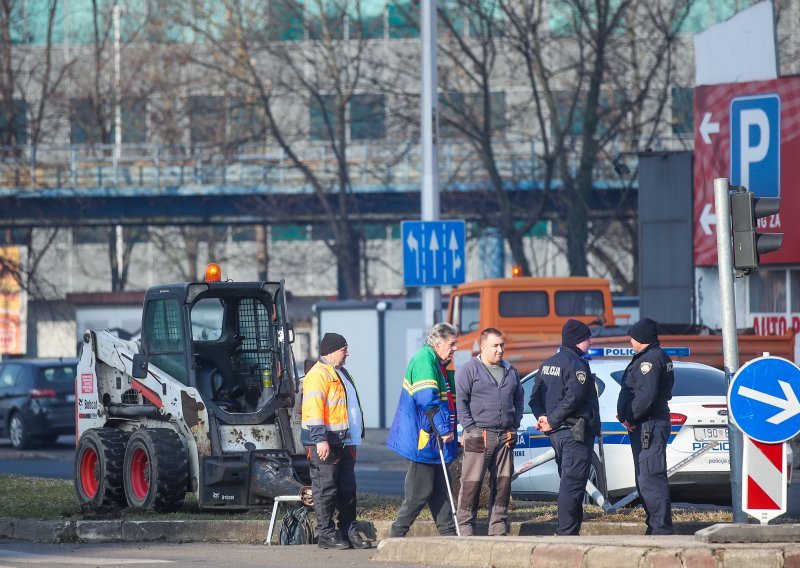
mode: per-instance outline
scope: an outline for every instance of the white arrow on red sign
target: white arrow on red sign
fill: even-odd
[[[719,122],[711,122],[712,113],[706,112],[703,117],[699,130],[702,138],[705,144],[711,144],[711,139],[710,134],[715,134],[719,133],[720,127]]]
[[[701,214],[700,219],[700,224],[703,231],[705,235],[712,235],[711,226],[717,224],[717,219],[716,215],[712,210],[712,206],[710,203],[706,203]]]

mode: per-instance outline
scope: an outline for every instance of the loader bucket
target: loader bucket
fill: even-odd
[[[296,480],[294,471],[290,464],[274,457],[258,455],[254,456],[251,483],[251,493],[256,496],[271,499],[281,496],[299,496],[303,504],[308,506],[312,505],[312,489]]]

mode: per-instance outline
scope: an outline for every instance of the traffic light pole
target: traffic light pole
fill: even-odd
[[[731,227],[730,222],[731,217],[729,195],[729,183],[727,178],[716,178],[714,182],[715,208],[717,220],[716,224],[719,279],[721,295],[724,370],[729,384],[739,365],[739,361],[734,289],[734,274]],[[730,411],[728,414],[730,474],[732,497],[733,523],[744,523],[748,520],[742,509],[742,456],[743,440],[741,431],[730,422]]]

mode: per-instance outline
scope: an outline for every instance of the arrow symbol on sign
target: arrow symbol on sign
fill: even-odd
[[[418,281],[420,277],[420,262],[419,247],[419,243],[414,236],[413,231],[409,231],[406,243],[409,249],[410,250],[415,253],[416,265],[416,275]]]
[[[712,211],[712,207],[710,203],[706,203],[701,214],[700,219],[701,228],[706,235],[712,235],[711,226],[717,224],[717,219],[716,214]]]
[[[779,380],[778,383],[782,390],[785,398],[780,398],[743,386],[740,387],[738,393],[742,396],[782,409],[783,410],[766,421],[777,425],[791,418],[800,413],[800,403],[790,384]]]
[[[710,134],[715,134],[719,133],[720,127],[719,122],[711,122],[712,113],[708,112],[704,114],[700,127],[700,133],[703,140],[705,144],[711,144],[711,139]]]
[[[436,279],[437,277],[438,252],[440,247],[438,241],[435,230],[432,231],[429,245],[429,250],[433,251],[433,278]]]
[[[455,278],[456,272],[461,266],[461,259],[458,253],[459,248],[457,238],[456,240],[455,232],[451,230],[451,233],[448,247],[451,252],[452,260],[452,277]]]

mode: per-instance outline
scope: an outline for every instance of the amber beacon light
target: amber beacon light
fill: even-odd
[[[206,265],[205,278],[205,282],[221,282],[221,268],[219,264],[215,263],[210,263]]]
[[[519,277],[523,276],[523,272],[522,267],[521,265],[513,265],[511,271],[512,278],[513,277]]]

